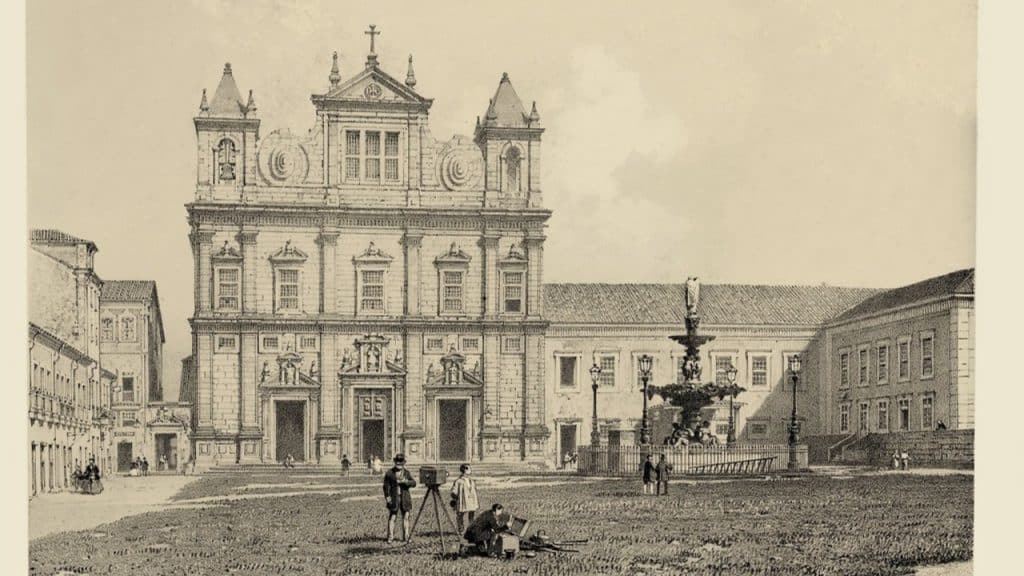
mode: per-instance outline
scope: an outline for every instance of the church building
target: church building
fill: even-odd
[[[323,93],[311,95],[316,120],[308,134],[296,135],[284,130],[263,134],[252,90],[243,98],[229,63],[211,99],[204,93],[194,125],[198,144],[195,200],[187,205],[194,260],[195,311],[192,320],[196,423],[193,439],[197,469],[216,464],[274,462],[291,455],[296,461],[338,462],[344,453],[355,462],[404,452],[411,461],[543,461],[548,449],[543,371],[546,327],[542,298],[544,229],[551,212],[543,207],[539,167],[543,129],[536,105],[526,108],[505,73],[472,135],[436,141],[427,122],[432,100],[417,92],[412,56],[403,82],[379,67],[371,26],[369,55],[357,68],[347,70],[336,54]]]

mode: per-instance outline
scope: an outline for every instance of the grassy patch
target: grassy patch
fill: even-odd
[[[434,517],[426,511],[412,547],[388,547],[381,539],[386,518],[382,500],[338,502],[347,495],[380,495],[376,487],[352,487],[339,497],[315,494],[233,501],[215,508],[170,510],[127,518],[90,532],[57,535],[35,541],[30,545],[30,562],[35,574],[50,574],[61,568],[99,574],[163,574],[417,574],[571,574],[884,575],[910,574],[912,566],[970,559],[973,536],[973,478],[964,476],[926,477],[893,475],[837,480],[822,478],[774,481],[743,481],[675,487],[669,497],[641,496],[636,482],[620,480],[550,486],[513,487],[481,493],[483,506],[497,500],[555,538],[590,538],[577,554],[543,554],[510,562],[481,559],[442,561],[431,556],[437,550]],[[183,490],[179,500],[236,493],[239,487],[256,482],[336,484],[340,487],[372,481],[367,476],[300,478],[276,475],[269,478],[221,476],[204,478]],[[415,491],[417,510],[423,492]]]

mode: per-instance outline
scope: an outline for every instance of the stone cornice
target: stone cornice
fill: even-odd
[[[513,321],[498,319],[449,319],[404,317],[367,319],[341,315],[277,316],[271,314],[251,315],[234,314],[230,316],[224,315],[197,316],[189,319],[190,327],[199,334],[209,334],[221,332],[246,333],[257,331],[293,331],[320,332],[341,334],[348,333],[377,333],[398,332],[410,330],[420,333],[481,332],[488,334],[543,334],[550,324],[544,319],[532,319]]]
[[[572,324],[552,322],[546,336],[554,338],[563,337],[586,337],[639,336],[668,338],[668,336],[685,333],[685,328],[677,325],[657,324]],[[755,325],[743,326],[726,326],[702,325],[700,332],[707,335],[714,335],[720,340],[724,338],[762,338],[776,339],[781,336],[797,339],[810,339],[819,334],[821,328],[816,326]]]
[[[194,117],[194,123],[197,133],[200,129],[215,130],[229,130],[241,128],[244,129],[248,128],[258,131],[260,124],[260,119],[256,118],[226,118],[204,117]]]
[[[873,327],[893,322],[897,322],[937,313],[947,312],[960,303],[966,301],[973,302],[973,296],[951,296],[947,295],[901,307],[883,311],[873,314],[849,319],[844,321],[832,323],[827,326],[828,330],[834,334],[839,334],[855,330]]]

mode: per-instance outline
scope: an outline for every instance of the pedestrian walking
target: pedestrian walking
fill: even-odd
[[[672,465],[667,462],[665,454],[662,453],[656,466],[655,465],[656,481],[656,495],[668,495],[668,487],[670,474],[673,468]]]
[[[902,469],[905,471],[909,470],[909,466],[910,458],[909,454],[906,450],[902,450],[900,454],[900,461]]]
[[[654,494],[653,477],[655,470],[655,466],[653,462],[653,458],[651,454],[647,454],[644,462],[642,466],[643,494]]]
[[[416,486],[416,481],[405,467],[405,455],[400,453],[394,457],[394,466],[385,473],[383,480],[383,489],[386,506],[388,510],[387,533],[387,541],[390,545],[394,540],[394,533],[395,523],[400,514],[402,518],[403,540],[408,542],[410,537],[409,514],[412,507],[412,498],[409,490]]]
[[[148,461],[144,455],[142,458],[142,472],[143,476],[148,476],[149,469],[149,465]]]
[[[471,476],[472,472],[470,464],[463,463],[460,467],[460,475],[454,482],[451,489],[451,505],[456,513],[457,525],[460,535],[465,531],[465,521],[468,517],[469,524],[473,522],[476,512],[479,507],[479,500],[475,481]]]
[[[342,472],[342,476],[347,476],[351,467],[351,463],[346,453],[342,458],[341,462]]]

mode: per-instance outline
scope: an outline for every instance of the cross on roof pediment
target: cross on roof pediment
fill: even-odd
[[[432,104],[432,99],[422,97],[411,88],[391,76],[376,66],[371,66],[363,70],[355,76],[333,88],[323,95],[314,95],[312,99],[317,106],[333,103],[356,103],[364,105],[377,103],[382,105],[395,104],[411,105],[416,107],[427,108]]]

